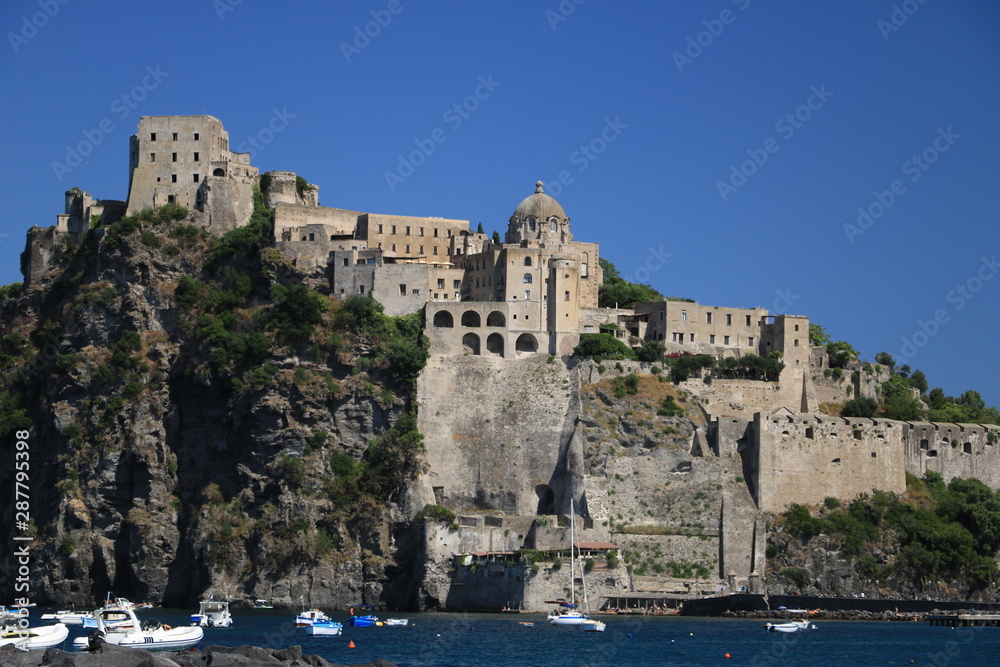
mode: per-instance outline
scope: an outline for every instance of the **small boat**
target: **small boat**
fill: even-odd
[[[407,626],[409,622],[409,619],[401,618],[391,618],[386,620],[384,623],[387,626]]]
[[[200,602],[199,613],[191,615],[191,625],[197,625],[202,627],[219,628],[227,628],[231,627],[233,622],[229,607],[229,601],[216,601],[211,598],[209,600]]]
[[[550,624],[560,626],[582,626],[585,630],[603,632],[606,626],[603,622],[590,619],[585,574],[583,579],[584,612],[577,610],[575,594],[575,565],[577,558],[574,553],[575,527],[575,510],[572,498],[570,504],[570,576],[571,588],[574,592],[573,601],[568,602],[563,600],[557,600],[558,608],[546,616]]]
[[[299,627],[307,627],[312,625],[317,622],[332,620],[323,612],[318,609],[312,609],[310,610],[305,610],[296,616],[295,621],[295,625]]]
[[[188,648],[198,643],[205,636],[200,626],[172,628],[153,619],[148,619],[140,623],[133,609],[115,606],[102,608],[94,612],[93,616],[97,622],[97,629],[88,636],[76,638],[73,642],[74,649],[86,650],[94,639],[99,639],[106,643],[149,650],[178,650]],[[123,616],[127,620],[120,622]]]
[[[592,619],[588,619],[587,621],[582,624],[584,632],[604,632],[606,628],[606,624],[604,622]]]
[[[534,623],[533,622],[529,622],[521,621],[517,624],[528,627],[533,627]]]
[[[768,632],[792,633],[810,629],[817,629],[816,625],[807,620],[797,619],[788,622],[775,624],[769,623],[765,623],[765,630]]]
[[[85,617],[90,616],[89,612],[77,612],[74,610],[61,610],[56,612],[43,614],[40,618],[44,621],[47,620],[53,620],[68,625],[82,625]]]
[[[352,627],[369,627],[374,626],[380,623],[379,619],[374,615],[370,613],[372,610],[370,606],[366,604],[357,604],[350,607],[350,617],[349,622]],[[355,608],[362,612],[368,610],[368,614],[355,615]]]
[[[329,620],[319,620],[306,627],[306,633],[310,635],[319,636],[338,636],[342,634],[343,624]]]
[[[0,631],[0,647],[11,645],[21,650],[48,649],[62,644],[68,637],[69,631],[65,624],[59,623],[53,625],[30,627],[26,618],[18,618],[14,616],[7,616]]]
[[[253,609],[273,609],[273,605],[271,605],[269,601],[265,599],[255,599],[254,602]]]

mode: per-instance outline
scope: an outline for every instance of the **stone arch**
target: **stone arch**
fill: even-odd
[[[450,328],[454,327],[454,319],[451,313],[447,311],[438,311],[434,316],[433,323],[434,327],[441,327]]]
[[[463,327],[481,327],[481,318],[478,312],[469,310],[471,311],[466,311],[462,314],[461,323]]]
[[[546,484],[540,484],[535,486],[535,491],[538,501],[536,515],[555,515],[555,500],[553,490]]]
[[[505,317],[503,313],[499,311],[491,311],[487,317],[487,322],[486,326],[491,327],[505,327]]]
[[[493,333],[488,336],[486,345],[487,351],[490,354],[502,357],[504,356],[504,339],[502,335],[498,333]]]
[[[224,177],[225,175],[225,170],[221,168],[216,168],[215,170],[214,168],[212,175],[218,177]]]
[[[474,355],[480,355],[480,339],[478,335],[474,333],[466,333],[462,339],[463,350]]]
[[[518,354],[525,353],[534,353],[538,351],[538,343],[536,338],[531,333],[523,333],[516,339],[515,349]]]

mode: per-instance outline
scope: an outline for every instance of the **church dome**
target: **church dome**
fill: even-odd
[[[535,193],[522,200],[513,213],[511,220],[526,220],[532,216],[539,221],[547,221],[554,217],[560,222],[566,221],[568,219],[561,205],[552,197],[544,193],[542,181],[537,181]]]

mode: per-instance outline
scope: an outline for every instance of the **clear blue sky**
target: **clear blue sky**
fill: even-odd
[[[18,260],[27,227],[53,225],[66,189],[76,185],[103,199],[126,198],[128,142],[140,115],[211,114],[223,120],[233,146],[257,140],[253,164],[262,170],[294,170],[321,187],[321,204],[364,211],[467,219],[502,232],[514,207],[542,179],[562,203],[579,240],[596,241],[624,275],[703,303],[804,314],[872,359],[881,349],[902,357],[950,395],[977,388],[991,405],[1000,404],[998,338],[1000,326],[1000,269],[982,261],[1000,255],[997,110],[1000,106],[1000,6],[994,1],[902,3],[854,0],[820,3],[716,0],[702,3],[554,0],[483,3],[451,1],[278,2],[223,0],[120,2],[9,0],[0,7],[5,122],[0,125],[0,188],[6,213],[0,231],[0,283],[19,281]],[[82,143],[89,154],[72,168],[66,149]],[[399,165],[421,146],[413,173]],[[859,206],[877,215],[858,224]]]

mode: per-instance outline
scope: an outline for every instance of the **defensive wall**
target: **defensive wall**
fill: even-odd
[[[939,473],[947,481],[955,477],[978,479],[993,489],[1000,489],[1000,426],[989,425],[912,422],[902,424],[904,454],[907,472],[919,476],[929,471]]]

